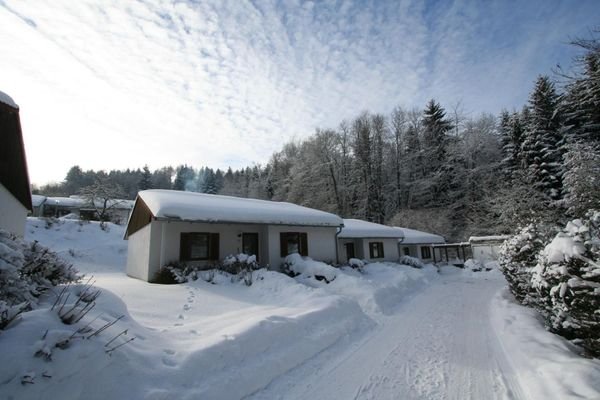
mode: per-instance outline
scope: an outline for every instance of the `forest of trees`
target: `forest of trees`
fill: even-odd
[[[424,230],[445,236],[448,241],[463,240],[471,235],[509,233],[531,221],[559,224],[600,205],[600,41],[593,38],[573,42],[581,51],[568,72],[558,70],[554,77],[538,76],[527,103],[521,110],[503,111],[498,115],[466,116],[458,105],[447,110],[436,100],[429,101],[423,109],[407,109],[398,105],[388,116],[367,111],[330,129],[317,129],[313,135],[303,140],[289,142],[265,164],[227,171],[205,167],[199,169],[186,165],[161,168],[151,172],[147,166],[142,169],[119,171],[83,171],[78,165],[70,168],[63,183],[34,188],[34,192],[50,195],[73,195],[100,179],[118,187],[124,197],[133,199],[138,191],[151,188],[183,190],[290,202],[335,213],[339,215]]]

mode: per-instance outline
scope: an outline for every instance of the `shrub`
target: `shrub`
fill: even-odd
[[[37,300],[39,296],[52,287],[61,284],[77,281],[81,278],[72,266],[53,252],[35,242],[29,244],[6,231],[0,230],[0,329],[4,328],[22,312],[30,309],[37,305]]]
[[[577,219],[569,222],[563,232],[559,232],[540,254],[539,261],[533,271],[532,284],[536,290],[539,300],[536,304],[546,316],[548,324],[551,330],[581,345],[592,355],[600,356],[600,211],[589,211],[583,219]]]
[[[357,270],[362,273],[365,265],[365,262],[362,260],[355,258],[350,258],[348,261],[348,265],[352,268]]]
[[[400,257],[399,262],[401,264],[410,266],[416,268],[423,268],[423,264],[421,260],[417,258],[408,256],[404,255]]]
[[[531,282],[532,269],[536,265],[539,252],[543,249],[552,232],[548,227],[536,224],[530,224],[519,231],[519,233],[504,242],[500,250],[498,261],[500,268],[509,284],[509,288],[517,300],[523,304],[527,304],[535,299],[535,292],[531,298],[533,290]]]

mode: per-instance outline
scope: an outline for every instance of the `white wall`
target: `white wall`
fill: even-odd
[[[376,238],[372,239],[362,239],[362,244],[363,258],[369,261],[375,262],[380,261],[390,261],[394,262],[398,261],[399,257],[398,252],[398,245],[397,247],[398,240],[393,238]],[[370,256],[369,243],[373,242],[382,242],[384,250],[384,257],[371,259]]]
[[[126,271],[127,275],[129,276],[147,281],[149,280],[149,270],[150,242],[151,224],[149,224],[128,237],[128,249]]]
[[[280,232],[296,232],[307,233],[308,256],[316,260],[323,261],[332,264],[336,262],[336,233],[337,229],[334,227],[308,227],[280,225],[268,225],[269,255],[270,267],[275,270],[279,269],[284,260],[280,255]]]
[[[343,264],[348,262],[348,258],[346,255],[346,250],[345,243],[354,243],[354,257],[360,259],[364,259],[363,248],[362,244],[360,239],[338,238],[338,242],[339,262]]]
[[[259,252],[258,256],[259,264],[264,265],[269,262],[266,258],[268,253],[266,237],[266,226],[261,225],[241,224],[219,224],[197,223],[171,221],[160,221],[162,228],[161,236],[162,246],[160,254],[160,265],[165,265],[170,262],[179,260],[180,252],[180,239],[181,233],[188,232],[194,232],[219,233],[219,255],[220,259],[224,259],[228,255],[241,253],[242,249],[242,233],[259,233]],[[208,263],[200,260],[197,264],[201,265]]]
[[[495,245],[489,244],[483,245],[472,244],[471,246],[473,259],[483,262],[488,261],[497,260],[500,248],[501,245]]]
[[[18,236],[23,237],[24,235],[27,213],[27,209],[0,183],[0,228],[8,231]]]

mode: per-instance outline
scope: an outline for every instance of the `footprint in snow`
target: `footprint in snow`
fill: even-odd
[[[189,311],[191,308],[192,307],[188,304],[185,304],[183,308],[185,311]]]
[[[196,335],[200,335],[198,331],[194,329],[193,329],[189,331],[190,333]]]
[[[163,352],[168,355],[172,355],[176,354],[176,351],[172,349],[163,349]]]
[[[179,314],[178,317],[178,319],[182,320],[186,318],[185,317],[183,314]]]

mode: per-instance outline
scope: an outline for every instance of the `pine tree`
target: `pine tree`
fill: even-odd
[[[560,178],[562,158],[562,141],[558,108],[559,97],[555,89],[554,83],[546,76],[540,76],[536,82],[534,89],[530,96],[529,103],[530,117],[524,135],[522,147],[523,160],[528,173],[529,182],[549,200],[559,200],[561,193],[562,183]]]
[[[138,188],[140,191],[149,189],[153,188],[152,181],[152,175],[147,165],[145,165],[143,169],[142,175],[140,180],[138,184]]]
[[[432,99],[427,105],[423,113],[423,139],[424,145],[428,154],[427,161],[429,164],[428,168],[433,171],[439,169],[445,160],[446,154],[446,148],[448,143],[447,133],[452,127],[450,121],[446,119],[446,113],[439,103]]]

